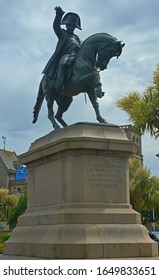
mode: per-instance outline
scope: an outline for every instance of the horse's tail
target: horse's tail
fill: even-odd
[[[42,86],[42,82],[40,82],[39,89],[37,97],[36,103],[34,107],[33,114],[33,119],[32,123],[36,123],[36,122],[38,118],[39,113],[44,99],[45,94],[44,93]]]

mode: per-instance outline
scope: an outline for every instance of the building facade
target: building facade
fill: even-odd
[[[137,146],[137,150],[136,154],[135,154],[132,156],[138,159],[143,163],[142,146],[142,134],[135,129],[134,126],[130,125],[123,125],[121,126],[120,126],[124,131],[128,139],[133,141],[136,146]]]
[[[17,176],[18,175],[17,171],[21,169],[18,167],[22,166],[18,157],[15,152],[9,151],[4,149],[0,149],[0,187],[7,188],[11,193],[15,193],[18,194],[18,193],[22,194],[23,190],[27,185],[27,180],[26,176]]]

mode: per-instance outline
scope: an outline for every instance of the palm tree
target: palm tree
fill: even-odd
[[[128,95],[117,101],[117,106],[123,110],[128,114],[130,121],[132,121],[133,125],[142,133],[146,131],[150,133],[150,135],[155,137],[155,138],[159,137],[159,64],[158,64],[153,74],[153,79],[152,83],[148,86],[142,94],[136,91],[137,92],[130,92]]]
[[[142,210],[147,210],[149,211],[153,209],[158,207],[159,203],[159,178],[155,176],[152,176],[151,173],[150,169],[143,167],[139,159],[131,158],[129,160],[129,167],[130,187],[130,196],[131,204],[133,207],[133,209],[141,213]]]

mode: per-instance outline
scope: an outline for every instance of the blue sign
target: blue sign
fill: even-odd
[[[17,169],[15,177],[15,180],[25,180],[26,179],[27,167],[24,165],[20,166],[17,168]]]

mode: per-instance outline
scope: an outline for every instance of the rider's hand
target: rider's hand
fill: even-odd
[[[56,14],[63,15],[65,13],[60,6],[56,6],[54,9],[56,12]]]

